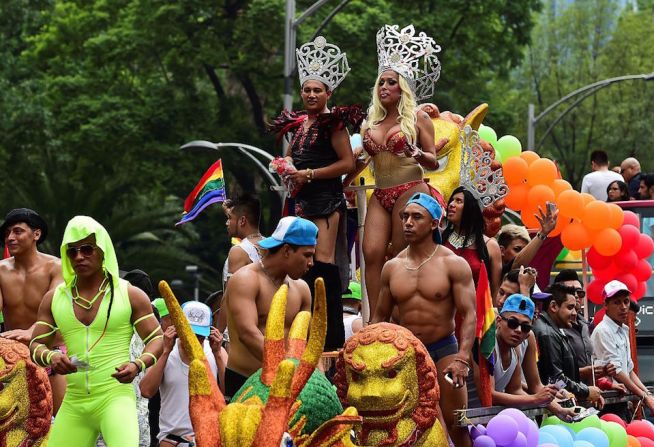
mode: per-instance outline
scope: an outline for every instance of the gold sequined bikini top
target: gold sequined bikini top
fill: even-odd
[[[375,178],[376,188],[387,188],[413,181],[422,180],[424,173],[422,168],[414,158],[408,157],[404,154],[404,148],[406,145],[406,136],[400,131],[396,132],[387,140],[386,144],[377,144],[370,135],[369,129],[366,129],[363,140],[363,146],[366,151],[373,161],[372,168]]]

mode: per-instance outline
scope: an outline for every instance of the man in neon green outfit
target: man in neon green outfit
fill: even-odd
[[[139,372],[154,364],[162,351],[162,333],[145,293],[120,278],[114,247],[106,230],[91,217],[77,216],[67,224],[61,248],[62,266],[64,283],[45,295],[40,307],[30,347],[33,359],[42,366],[51,366],[56,373],[66,375],[67,383],[66,394],[50,434],[48,447],[93,447],[100,432],[103,436],[108,447],[138,447],[138,432],[135,396],[131,382]],[[142,355],[130,363],[129,347],[133,331],[137,332],[146,344]],[[57,331],[61,333],[68,351],[68,355],[48,349]]]

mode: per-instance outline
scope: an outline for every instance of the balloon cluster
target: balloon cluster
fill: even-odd
[[[579,422],[570,424],[564,423],[557,418],[552,416],[544,420],[540,429],[538,445],[544,447],[592,447],[654,447],[654,424],[644,420],[634,421],[627,425],[624,421],[614,414],[605,414],[600,418],[596,416],[590,416]]]
[[[522,151],[522,146],[519,140],[515,136],[509,135],[505,135],[499,138],[497,136],[496,132],[489,126],[481,124],[478,131],[480,137],[492,145],[495,150],[495,161],[504,162],[510,158],[519,156]]]
[[[654,242],[650,236],[640,233],[640,222],[638,216],[630,211],[624,211],[624,222],[617,230],[619,240],[618,251],[602,252],[596,244],[588,252],[588,262],[592,270],[594,279],[587,287],[588,298],[594,303],[603,304],[602,292],[607,282],[615,279],[624,283],[631,292],[632,299],[638,300],[646,294],[646,281],[652,276],[652,268],[647,259],[654,253]]]
[[[518,409],[509,408],[502,411],[490,420],[486,427],[479,425],[470,427],[470,434],[473,441],[473,447],[537,447],[539,440],[539,432],[538,427],[535,422],[529,419]]]

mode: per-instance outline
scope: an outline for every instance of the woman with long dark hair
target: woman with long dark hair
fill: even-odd
[[[629,201],[630,197],[627,184],[622,181],[617,180],[610,183],[607,187],[607,202]]]
[[[499,287],[501,276],[501,251],[497,241],[484,235],[485,223],[479,203],[471,192],[463,186],[459,186],[453,192],[448,201],[447,210],[447,226],[443,234],[443,245],[465,259],[471,267],[475,284],[477,287],[482,261],[485,264],[491,289],[491,296],[495,297]]]

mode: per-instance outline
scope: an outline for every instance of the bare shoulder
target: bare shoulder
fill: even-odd
[[[439,250],[439,257],[447,267],[449,275],[455,277],[459,278],[466,275],[472,275],[470,267],[466,260],[460,256],[456,255],[453,251],[448,248],[442,245]]]
[[[484,239],[485,243],[489,249],[495,249],[499,250],[499,245],[496,239],[493,237],[484,236]]]
[[[60,274],[61,270],[61,260],[57,257],[48,254],[40,253],[40,257],[42,261],[47,267],[51,274]]]
[[[244,249],[238,245],[233,245],[230,249],[228,253],[228,257],[230,260],[235,259],[243,258],[244,257],[248,257],[248,256]]]
[[[14,270],[15,269],[15,265],[14,258],[12,257],[11,257],[1,260],[0,261],[0,280],[2,279],[2,275],[9,272]]]
[[[133,307],[135,305],[142,306],[150,305],[150,301],[147,295],[144,291],[137,287],[130,284],[128,286],[128,296]]]
[[[294,280],[289,278],[288,285],[289,283],[289,290],[294,289],[301,293],[309,293],[310,295],[310,289],[308,284],[305,280],[301,279]]]
[[[248,282],[252,282],[258,279],[259,273],[257,270],[257,264],[251,263],[236,271],[231,277],[228,283],[228,287],[234,281],[240,285]]]
[[[228,302],[237,299],[255,299],[259,288],[259,274],[257,270],[257,264],[252,263],[245,266],[236,271],[228,281],[225,296],[227,298]]]

